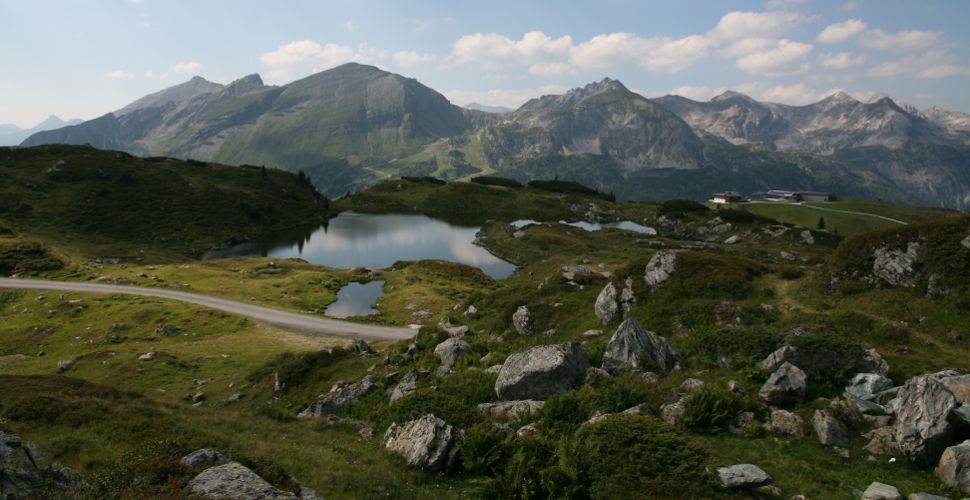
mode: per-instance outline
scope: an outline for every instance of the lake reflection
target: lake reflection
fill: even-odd
[[[436,259],[461,263],[477,267],[493,278],[505,278],[515,270],[515,266],[493,255],[483,248],[473,244],[478,227],[461,227],[420,215],[381,215],[344,212],[309,234],[284,234],[270,240],[242,245],[223,252],[208,254],[206,258],[216,258],[257,255],[282,258],[301,258],[312,263],[338,268],[366,267],[371,268],[385,268],[397,261]]]
[[[337,318],[345,318],[353,316],[367,316],[379,312],[373,307],[382,293],[383,279],[366,283],[349,283],[338,291],[337,300],[328,306],[325,311],[326,316]]]

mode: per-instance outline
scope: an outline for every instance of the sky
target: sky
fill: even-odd
[[[281,85],[349,61],[369,64],[416,79],[462,106],[471,102],[515,108],[531,97],[554,94],[610,76],[647,97],[676,94],[704,101],[730,88],[761,100],[799,105],[814,102],[839,89],[863,101],[881,92],[922,109],[933,105],[970,113],[970,7],[970,1],[820,0],[701,1],[524,1],[491,0],[484,2],[377,0],[330,1],[168,0],[0,0],[0,63],[0,122],[29,128],[54,113],[64,119],[90,119],[118,109],[140,97],[198,76],[223,84],[256,72],[269,84]]]

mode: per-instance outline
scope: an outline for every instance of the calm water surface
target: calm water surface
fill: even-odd
[[[559,221],[559,223],[583,229],[590,232],[598,231],[607,228],[614,228],[632,231],[639,233],[651,235],[658,234],[654,228],[646,226],[630,221],[624,221],[605,223],[595,223],[583,221],[573,222]],[[518,220],[511,223],[517,228],[521,228],[531,224],[540,224],[542,223],[534,220]]]
[[[373,307],[382,293],[383,279],[366,283],[350,283],[341,288],[338,292],[337,300],[328,306],[325,311],[325,315],[334,318],[346,318],[352,316],[367,316],[379,312]]]

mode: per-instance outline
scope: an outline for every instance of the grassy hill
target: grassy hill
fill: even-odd
[[[761,202],[745,203],[739,206],[750,212],[784,222],[814,228],[818,227],[819,219],[824,219],[824,228],[844,236],[850,236],[883,229],[897,228],[910,223],[942,217],[954,213],[952,210],[918,206],[894,204],[866,199],[849,197],[826,203],[810,203],[794,204],[779,202]]]
[[[0,148],[0,223],[8,243],[23,237],[44,246],[55,247],[79,257],[157,257],[178,258],[186,254],[197,255],[210,248],[248,240],[264,232],[322,221],[328,215],[329,202],[303,177],[282,171],[252,167],[232,167],[200,162],[161,158],[141,159],[122,153],[77,146],[52,145],[29,148]]]

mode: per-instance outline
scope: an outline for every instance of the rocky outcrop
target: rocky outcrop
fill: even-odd
[[[624,283],[624,287],[619,293],[612,282],[607,284],[598,296],[594,305],[594,311],[598,319],[605,325],[610,324],[618,318],[629,315],[636,303],[635,294],[633,290],[633,282],[632,278],[627,278]]]
[[[839,369],[846,366],[852,366],[858,373],[874,373],[885,376],[889,370],[889,366],[876,350],[870,349],[862,351],[861,355],[850,352],[829,351],[815,352],[804,352],[791,345],[786,344],[770,354],[760,363],[764,374],[772,373],[785,362],[794,364],[809,374],[817,374],[832,369]]]
[[[863,351],[862,357],[855,362],[855,369],[861,373],[873,373],[886,377],[891,369],[888,364],[876,349],[869,348]]]
[[[904,500],[898,489],[893,486],[873,481],[863,493],[860,500]]]
[[[759,467],[751,464],[740,464],[727,467],[722,467],[717,469],[717,473],[720,487],[727,490],[746,490],[765,486],[772,483],[772,477]]]
[[[651,371],[666,373],[676,368],[680,361],[680,356],[669,344],[664,337],[643,329],[635,319],[629,317],[618,328],[607,345],[603,358],[602,368],[612,374],[623,372],[634,371],[638,372]]]
[[[456,338],[462,338],[470,332],[470,328],[465,325],[455,325],[451,324],[448,318],[443,318],[437,325],[440,330],[446,333],[449,337]]]
[[[879,393],[891,388],[893,384],[891,380],[881,375],[873,373],[860,373],[854,376],[845,390],[846,395],[867,401],[872,399]]]
[[[41,447],[33,443],[24,441],[14,433],[0,430],[0,500],[17,500],[29,498],[76,498],[83,484],[79,476],[71,469],[49,462],[46,454]]]
[[[485,415],[493,418],[506,419],[513,419],[525,415],[539,411],[544,405],[544,401],[530,400],[519,400],[517,401],[505,401],[493,403],[483,403],[478,405],[478,410]]]
[[[495,384],[495,390],[498,397],[504,400],[522,400],[529,399],[544,400],[550,395],[568,390],[583,383],[589,364],[585,351],[579,343],[543,345],[510,355],[502,366]]]
[[[402,425],[392,424],[387,430],[382,441],[383,447],[402,456],[409,465],[416,466],[431,472],[440,472],[450,470],[457,464],[461,434],[459,430],[432,414],[428,414],[418,419],[410,421]]]
[[[208,468],[190,480],[185,489],[188,494],[199,497],[216,500],[286,500],[298,498],[295,494],[277,489],[250,469],[237,462],[228,463]]]
[[[812,421],[813,427],[820,442],[824,446],[830,446],[847,447],[849,443],[849,438],[848,431],[844,424],[834,417],[827,410],[815,410]]]
[[[512,317],[512,325],[514,330],[521,335],[527,335],[531,333],[530,316],[528,307],[525,305],[518,307]]]
[[[217,451],[207,448],[203,448],[195,451],[181,458],[179,462],[183,467],[190,468],[194,468],[207,467],[228,462],[227,458]]]
[[[907,381],[900,390],[895,405],[896,421],[894,427],[895,442],[906,457],[919,465],[932,466],[936,465],[945,448],[950,444],[953,436],[953,429],[948,420],[951,412],[956,406],[956,401],[952,393],[930,374],[915,377]]]
[[[936,474],[948,486],[966,493],[970,493],[970,441],[966,441],[962,443],[945,449],[936,468]]]
[[[377,389],[378,386],[376,378],[371,375],[368,375],[355,383],[343,386],[335,385],[331,392],[323,395],[316,401],[299,413],[298,417],[319,417],[326,414],[334,414],[338,412],[340,408],[352,402]]]
[[[582,284],[588,282],[592,277],[592,273],[586,266],[575,264],[571,264],[562,267],[562,276],[566,281],[578,283]]]
[[[905,251],[883,247],[877,248],[873,254],[874,258],[872,272],[874,278],[892,286],[911,287],[915,286],[918,275],[917,265],[919,261],[922,245],[917,242],[909,242]]]
[[[417,384],[421,377],[421,373],[416,369],[413,368],[404,375],[393,389],[390,395],[390,402],[392,403],[408,395],[417,389]]]
[[[677,252],[675,251],[662,250],[655,253],[648,262],[646,266],[644,278],[647,285],[652,288],[655,288],[664,282],[668,280],[676,268]]]
[[[770,405],[781,405],[798,403],[803,400],[806,388],[806,376],[805,372],[788,362],[784,362],[768,379],[763,385],[759,392],[759,399],[764,403]]]
[[[770,421],[768,426],[769,430],[776,433],[798,437],[803,437],[805,424],[803,419],[796,413],[778,409],[771,412]]]
[[[447,371],[451,371],[457,363],[470,348],[469,344],[460,338],[452,337],[442,342],[435,347],[434,352],[437,357],[442,361],[441,369]]]
[[[357,353],[363,355],[370,355],[375,354],[373,350],[367,342],[361,339],[354,339],[352,345],[352,350]]]

